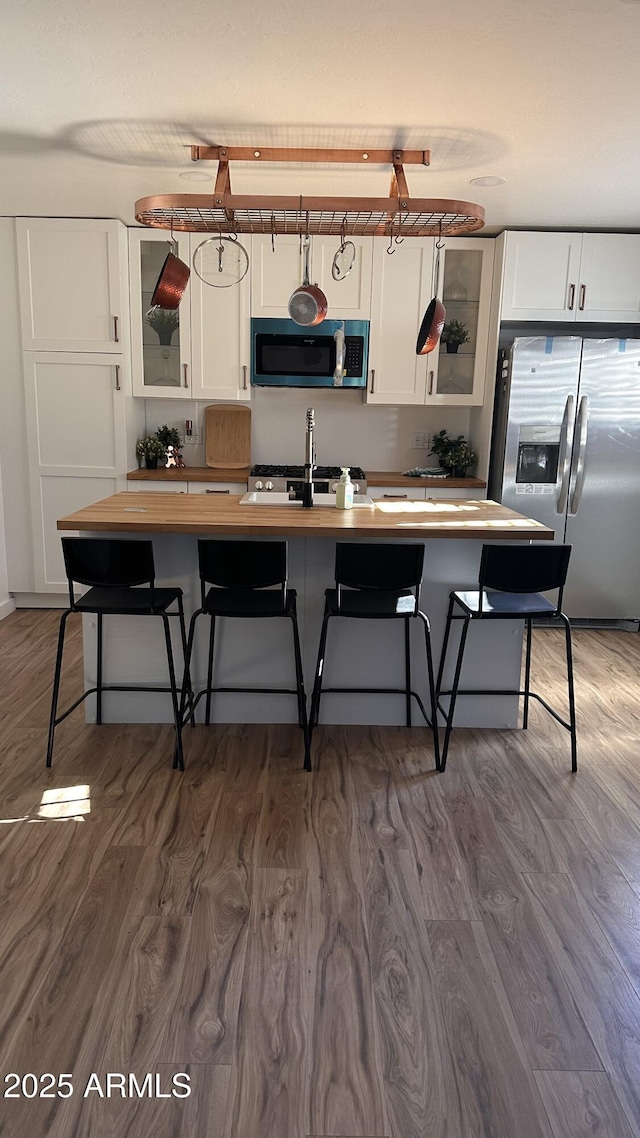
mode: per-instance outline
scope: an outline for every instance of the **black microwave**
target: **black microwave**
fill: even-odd
[[[273,386],[315,388],[327,387],[366,388],[367,382],[369,335],[369,321],[326,319],[317,326],[305,328],[288,319],[253,318],[251,322],[251,384],[257,386]],[[341,381],[337,384],[333,376],[336,370],[337,350],[335,332],[344,331],[344,360]]]

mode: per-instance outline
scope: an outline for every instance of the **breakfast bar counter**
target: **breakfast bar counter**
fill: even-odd
[[[140,492],[134,498],[125,490],[58,520],[58,530],[133,533],[195,534],[212,537],[219,535],[347,538],[356,536],[371,540],[401,539],[506,540],[552,540],[553,532],[540,523],[491,501],[457,499],[417,501],[376,501],[372,507],[359,507],[345,511],[325,506],[303,509],[301,503],[244,505],[236,494],[223,499],[194,494]]]
[[[246,505],[236,496],[141,492],[121,492],[58,520],[59,531],[153,539],[157,584],[182,587],[187,618],[200,604],[197,551],[197,538],[287,538],[289,586],[296,588],[306,690],[309,696],[312,684],[326,588],[334,586],[335,540],[381,542],[417,541],[426,543],[421,608],[430,618],[436,664],[443,635],[449,592],[454,588],[475,587],[483,541],[550,541],[553,530],[492,501],[453,499],[436,501],[382,500],[344,512],[329,505],[303,509],[300,503]],[[326,687],[400,687],[404,673],[404,637],[395,621],[336,621],[331,622]],[[223,620],[217,637],[215,683],[227,686],[293,686],[290,621]],[[167,682],[162,623],[146,617],[110,617],[104,623],[104,683],[159,685]],[[465,687],[518,688],[522,649],[522,628],[518,622],[493,621],[476,636],[470,633],[465,661]],[[405,712],[404,696],[348,693],[324,695],[320,722],[403,725]],[[220,693],[213,700],[212,719],[217,722],[298,722],[294,697],[252,693]],[[103,712],[104,722],[171,722],[170,696],[159,693],[105,693]],[[456,713],[457,725],[516,727],[518,701],[512,696],[488,697],[467,696],[460,699]],[[86,686],[96,683],[96,638],[95,617],[83,616]],[[202,619],[196,638],[191,672],[198,687],[205,676],[208,634]],[[414,688],[427,693],[422,629],[415,627]],[[86,701],[87,719],[95,717],[94,696]],[[174,641],[177,659],[181,658],[178,637]],[[416,709],[414,724],[423,722]]]

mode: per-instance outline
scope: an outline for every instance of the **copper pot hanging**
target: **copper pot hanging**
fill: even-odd
[[[177,242],[172,239],[170,243],[171,248],[166,257],[157,281],[151,300],[151,308],[157,307],[170,310],[177,310],[184,294],[190,275],[190,268],[176,256],[177,248]]]
[[[424,355],[429,353],[437,347],[443,330],[446,318],[446,310],[443,304],[437,296],[439,280],[440,250],[443,244],[440,233],[436,245],[437,254],[434,269],[434,296],[425,313],[418,334],[416,346],[416,355]]]
[[[328,309],[328,303],[325,295],[319,287],[309,283],[309,262],[310,240],[308,234],[304,239],[303,246],[304,264],[303,283],[291,296],[288,303],[288,309],[290,317],[296,324],[309,327],[317,325],[323,321],[327,315]]]

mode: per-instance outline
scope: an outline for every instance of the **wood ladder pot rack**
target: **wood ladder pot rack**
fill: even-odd
[[[138,200],[135,205],[136,221],[149,227],[190,232],[281,234],[320,234],[346,237],[368,235],[390,237],[450,236],[477,231],[484,226],[485,211],[482,206],[462,200],[410,198],[403,165],[430,166],[430,150],[377,149],[368,150],[194,146],[190,148],[192,161],[218,161],[218,170],[213,194],[203,195],[178,194],[149,196]],[[231,191],[229,163],[233,161],[267,163],[356,163],[362,165],[390,164],[393,170],[389,198],[234,195]]]

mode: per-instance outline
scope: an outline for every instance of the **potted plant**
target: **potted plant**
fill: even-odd
[[[165,424],[159,427],[156,432],[156,438],[160,440],[166,451],[171,445],[176,453],[181,449],[182,441],[178,430],[174,427],[172,428]]]
[[[445,323],[441,336],[441,340],[446,346],[447,352],[452,353],[457,353],[459,346],[469,341],[470,338],[466,326],[455,318]]]
[[[156,469],[158,465],[158,460],[163,460],[166,452],[163,443],[155,436],[147,436],[146,438],[138,440],[136,444],[136,454],[139,459],[144,458],[147,469]]]
[[[469,467],[473,466],[477,460],[477,455],[471,448],[462,434],[453,439],[444,429],[432,435],[432,448],[430,452],[438,457],[440,466],[447,471],[450,477],[464,477]]]
[[[170,310],[155,307],[148,312],[145,318],[146,323],[157,333],[161,345],[170,346],[173,334],[179,326],[179,318],[177,312]]]

